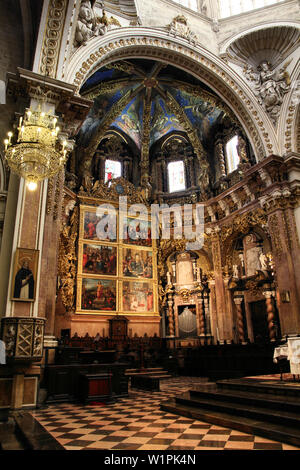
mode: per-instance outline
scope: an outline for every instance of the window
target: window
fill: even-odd
[[[121,162],[115,160],[111,160],[107,159],[105,162],[105,182],[109,181],[115,178],[121,177]]]
[[[186,189],[185,177],[184,168],[184,162],[182,161],[176,161],[174,162],[170,162],[168,165],[168,170],[169,192],[174,192],[184,190]]]
[[[237,149],[238,141],[238,137],[237,135],[227,142],[226,147],[226,155],[227,169],[227,173],[230,173],[237,169],[239,162],[239,158]]]
[[[191,9],[195,11],[198,11],[198,0],[173,0],[174,2]]]
[[[283,0],[219,0],[219,4],[220,18],[225,18],[234,15],[240,14],[240,13],[249,11],[266,6],[278,3]]]

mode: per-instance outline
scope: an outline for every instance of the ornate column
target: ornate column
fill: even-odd
[[[210,318],[209,311],[209,294],[206,290],[204,293],[204,302],[205,320],[205,334],[210,336],[211,332]]]
[[[278,308],[282,335],[297,334],[300,328],[300,249],[294,214],[294,207],[297,200],[287,188],[283,190],[274,190],[274,192],[262,198],[261,205],[266,209],[268,220],[268,226],[272,244],[272,254],[275,267],[275,279],[278,292]]]
[[[219,227],[215,227],[213,231],[210,232],[212,241],[212,248],[213,262],[215,277],[216,306],[216,311],[218,328],[219,340],[222,342],[226,339],[230,339],[230,329],[227,324],[226,311],[226,304],[224,283],[223,279],[222,264],[221,243],[219,231],[220,232]]]
[[[243,344],[245,343],[244,330],[244,325],[242,308],[242,304],[243,298],[242,294],[238,295],[236,294],[234,297],[234,302],[236,306],[237,320],[237,326],[239,338],[239,341]]]
[[[174,337],[174,326],[173,307],[173,296],[170,292],[170,294],[168,294],[168,302],[167,300],[168,308],[168,313],[169,331],[169,335],[170,337]]]
[[[219,164],[220,173],[220,177],[226,177],[226,170],[225,159],[223,149],[223,143],[221,139],[220,138],[216,141],[215,146],[215,153],[216,159]]]
[[[270,341],[275,341],[276,339],[276,332],[274,323],[275,313],[274,302],[273,297],[276,293],[273,291],[268,290],[263,292],[264,295],[266,299],[267,320]]]

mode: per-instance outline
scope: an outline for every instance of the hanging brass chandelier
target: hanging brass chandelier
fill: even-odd
[[[67,152],[66,148],[67,142],[58,140],[59,127],[57,127],[58,117],[51,113],[43,111],[40,104],[37,109],[26,109],[24,116],[19,118],[19,125],[17,129],[17,138],[15,143],[13,143],[13,132],[8,132],[8,138],[4,140],[5,148],[5,156],[11,171],[25,179],[30,190],[36,189],[38,182],[51,177],[58,173],[64,165],[66,161]]]

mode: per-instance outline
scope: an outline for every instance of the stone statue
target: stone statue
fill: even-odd
[[[268,259],[266,255],[262,252],[261,253],[259,257],[259,259],[262,271],[264,271],[268,270]]]
[[[238,265],[234,265],[232,266],[233,270],[233,276],[234,278],[238,278],[239,276],[238,269]]]
[[[172,283],[171,278],[171,274],[168,270],[167,275],[167,285],[171,285]]]
[[[274,122],[276,121],[279,115],[280,109],[284,96],[290,89],[290,77],[286,69],[290,62],[291,61],[286,62],[282,68],[278,71],[272,69],[271,63],[265,60],[257,67],[257,73],[254,72],[250,65],[245,71],[245,75],[247,79],[255,82],[255,90],[258,96],[258,100],[268,113]]]
[[[107,25],[105,21],[105,15],[104,10],[102,18],[96,16],[94,9],[95,0],[82,0],[81,3],[79,12],[78,21],[76,26],[75,37],[75,48],[86,44],[88,40],[95,36],[104,35],[107,29]],[[101,7],[103,8],[103,3],[101,3]]]
[[[238,139],[237,150],[241,165],[249,162],[247,154],[246,143],[242,136],[240,135],[238,135]]]

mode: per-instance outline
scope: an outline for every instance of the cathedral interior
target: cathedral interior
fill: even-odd
[[[300,70],[299,51],[300,33],[299,0],[1,0],[0,5],[0,313],[0,450],[213,450],[217,448],[243,450],[300,450]]]

